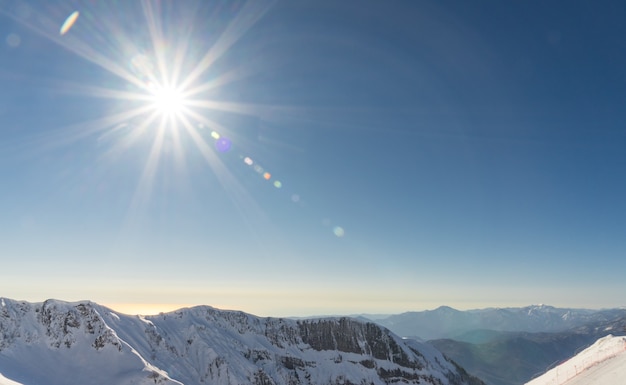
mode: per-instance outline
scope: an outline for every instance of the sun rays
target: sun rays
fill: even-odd
[[[196,9],[192,7],[173,7],[165,3],[142,1],[138,3],[124,3],[125,11],[111,3],[84,4],[82,9],[45,9],[20,2],[23,11],[6,9],[2,12],[68,51],[92,63],[120,80],[113,84],[56,79],[51,80],[63,94],[75,94],[106,99],[117,107],[109,114],[60,129],[48,130],[41,142],[49,146],[64,146],[83,141],[97,140],[102,151],[102,159],[117,163],[123,154],[133,152],[140,146],[143,150],[143,162],[129,206],[123,232],[136,226],[149,208],[155,193],[155,181],[164,162],[174,162],[179,175],[183,175],[191,152],[199,154],[216,178],[250,228],[269,228],[265,214],[251,195],[220,158],[220,154],[230,151],[233,129],[222,124],[211,115],[215,111],[228,114],[258,116],[263,106],[250,107],[219,98],[220,89],[255,72],[240,64],[220,72],[213,67],[257,22],[273,6],[273,1],[251,1],[230,5],[231,20],[225,24],[222,20],[221,34],[215,36],[202,33],[202,25],[194,25]],[[217,19],[204,22],[217,24]],[[201,1],[195,7],[205,6]],[[206,44],[207,36],[213,40]],[[123,23],[132,20],[135,24]]]
[[[184,109],[186,101],[182,93],[174,87],[162,86],[155,86],[152,90],[152,106],[157,113],[164,117],[174,116],[175,117],[184,113]]]
[[[159,182],[164,172],[173,173],[174,186],[191,187],[198,176],[188,171],[189,166],[198,171],[197,162],[201,161],[231,201],[251,233],[259,239],[268,238],[255,233],[260,229],[274,234],[266,212],[257,202],[253,194],[232,171],[232,159],[238,159],[239,167],[251,170],[248,175],[258,178],[282,193],[289,204],[302,205],[297,191],[287,192],[280,175],[267,171],[245,147],[247,139],[228,121],[265,121],[269,122],[311,120],[312,108],[279,104],[255,103],[248,98],[232,98],[232,90],[237,95],[248,79],[258,75],[269,64],[243,60],[230,52],[250,31],[274,4],[273,0],[241,2],[228,5],[213,4],[217,9],[202,10],[210,19],[200,19],[198,8],[209,6],[202,1],[186,7],[146,0],[115,5],[107,2],[83,4],[81,9],[33,6],[25,13],[26,2],[20,2],[22,11],[4,8],[0,11],[72,54],[96,66],[96,72],[114,80],[100,81],[100,77],[85,79],[78,76],[67,76],[45,80],[60,94],[83,96],[94,99],[102,99],[110,108],[107,114],[91,116],[70,126],[48,129],[40,135],[41,147],[51,148],[95,141],[98,147],[98,159],[120,168],[138,170],[121,233],[139,227],[153,207],[152,202],[159,188],[177,189]],[[132,158],[136,165],[122,164]]]

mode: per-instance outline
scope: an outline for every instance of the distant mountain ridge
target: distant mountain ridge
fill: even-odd
[[[590,323],[606,321],[614,318],[618,314],[626,314],[626,309],[591,310],[587,309],[558,308],[545,305],[534,305],[520,308],[490,308],[474,310],[460,311],[447,306],[442,306],[437,309],[417,312],[408,312],[374,320],[373,321],[404,337],[415,337],[425,340],[448,338],[453,338],[474,330],[512,331],[517,332],[559,332]]]
[[[553,365],[563,361],[576,354],[580,349],[609,334],[618,335],[626,335],[626,311],[622,309],[615,309],[613,319],[593,321],[583,325],[564,331],[549,333],[479,331],[469,332],[460,337],[464,340],[444,339],[428,341],[461,365],[470,373],[479,377],[491,385],[520,385],[548,369]],[[605,316],[612,312],[604,312]]]
[[[191,308],[146,317],[117,314],[110,309],[88,301],[70,303],[56,300],[34,303],[2,299],[0,306],[0,381],[4,377],[24,385],[133,384],[191,385],[210,384],[298,385],[303,384],[384,385],[394,383],[445,385],[481,385],[482,381],[472,377],[431,346],[410,340],[404,340],[374,323],[345,318],[294,320],[275,318],[260,318],[238,311],[224,311],[205,306]]]

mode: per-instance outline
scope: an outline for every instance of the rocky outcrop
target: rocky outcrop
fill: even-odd
[[[19,367],[38,378],[52,378],[51,384],[79,384],[74,379],[86,378],[92,370],[103,374],[95,383],[110,384],[148,383],[293,385],[369,384],[378,385],[393,384],[474,385],[482,382],[470,376],[432,347],[414,341],[404,340],[378,325],[347,318],[304,320],[298,321],[276,318],[260,318],[241,312],[225,311],[203,306],[147,317],[116,314],[109,309],[90,302],[71,303],[52,301],[36,304],[4,300],[5,305],[0,310],[0,373],[20,376]],[[34,357],[44,357],[42,362],[28,363],[30,353]],[[68,373],[81,372],[68,378],[59,377],[59,372]],[[52,363],[68,366],[60,371]]]

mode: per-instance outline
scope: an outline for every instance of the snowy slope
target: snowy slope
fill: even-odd
[[[479,380],[472,378],[432,347],[413,341],[403,340],[380,326],[347,318],[307,320],[300,321],[257,317],[241,312],[220,310],[204,306],[148,317],[115,314],[110,309],[88,302],[69,303],[53,300],[35,304],[4,299],[0,312],[0,372],[5,377],[25,385],[45,383],[50,385],[121,384],[250,384],[265,385],[332,384],[372,384],[381,385],[399,382],[413,384],[461,385],[480,384]]]
[[[24,385],[12,380],[8,379],[0,374],[0,385]]]
[[[623,385],[626,381],[626,337],[616,337],[609,335],[598,340],[594,344],[577,355],[539,377],[527,383],[526,385],[559,385],[563,384],[572,385]]]
[[[72,383],[79,384],[100,384],[105,377],[114,383],[153,384],[158,383],[170,385],[177,384],[147,362],[130,346],[118,338],[114,330],[108,327],[90,303],[68,303],[50,300],[40,304],[32,304],[3,299],[0,311],[0,372],[4,377],[26,384],[64,385]],[[71,372],[71,379],[66,378]]]

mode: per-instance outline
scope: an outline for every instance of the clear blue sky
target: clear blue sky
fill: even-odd
[[[448,305],[462,309],[492,306],[521,306],[535,303],[594,308],[626,305],[622,296],[626,289],[626,9],[620,1],[577,2],[571,1],[335,1],[175,2],[98,2],[58,2],[0,1],[0,296],[36,301],[52,297],[69,300],[89,299],[129,312],[145,312],[201,303],[263,315],[390,313]],[[181,87],[181,111],[156,103],[157,88]],[[80,16],[61,32],[64,22],[76,10]]]

